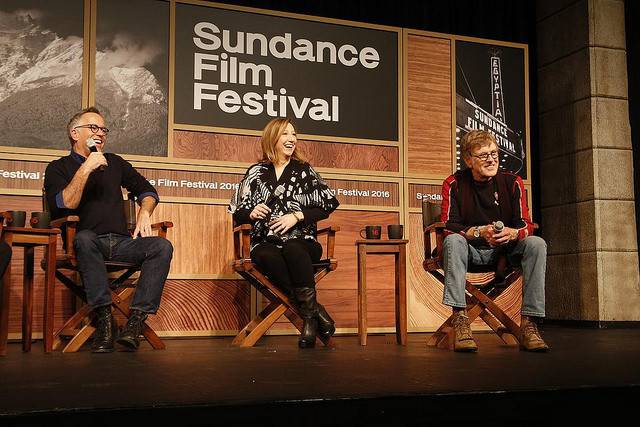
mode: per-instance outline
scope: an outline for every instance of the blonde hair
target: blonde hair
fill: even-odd
[[[277,118],[272,120],[265,126],[260,139],[260,143],[262,151],[262,157],[260,161],[267,164],[274,163],[278,160],[278,154],[275,147],[287,126],[291,124],[296,132],[297,134],[297,130],[295,125],[290,118]],[[306,156],[301,152],[300,148],[297,144],[291,157],[303,163],[307,162]]]
[[[497,146],[497,142],[493,134],[487,131],[481,130],[473,130],[464,135],[460,144],[460,151],[463,158],[466,159],[470,158],[472,155],[472,151],[479,148],[493,144]]]

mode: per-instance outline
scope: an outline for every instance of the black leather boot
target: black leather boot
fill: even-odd
[[[127,347],[133,350],[137,350],[139,346],[139,336],[140,336],[142,327],[148,315],[138,310],[131,310],[132,313],[128,320],[126,326],[122,330],[117,340],[118,343]]]
[[[323,305],[318,303],[318,314],[317,312],[318,330],[319,334],[324,338],[329,339],[335,332],[335,323],[326,310]]]
[[[117,333],[117,325],[113,318],[110,305],[108,306],[103,306],[95,309],[96,315],[94,322],[96,330],[92,345],[92,349],[94,353],[109,353],[114,351],[114,340]]]
[[[315,288],[295,288],[294,291],[297,304],[303,319],[303,326],[298,344],[300,348],[313,348],[315,345],[316,336],[318,331],[318,322],[317,318],[318,310],[318,305],[316,299],[316,292]]]

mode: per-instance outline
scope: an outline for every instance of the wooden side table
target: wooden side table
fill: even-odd
[[[395,305],[396,327],[396,339],[398,344],[406,345],[407,341],[406,277],[406,245],[409,241],[405,239],[391,240],[380,240],[371,239],[367,240],[356,240],[358,265],[358,333],[360,345],[366,345],[367,341],[367,311],[366,288],[366,254],[394,255],[395,259]]]
[[[60,229],[38,229],[22,227],[12,227],[8,226],[3,228],[2,238],[10,247],[24,247],[23,276],[23,308],[22,331],[22,345],[23,351],[30,351],[32,330],[34,261],[34,247],[39,246],[45,246],[46,267],[45,272],[43,336],[45,352],[49,353],[52,351],[55,278],[56,249],[57,237],[60,233]],[[0,356],[6,355],[8,332],[9,306],[11,275],[11,264],[9,264],[2,281],[2,289],[0,293]]]

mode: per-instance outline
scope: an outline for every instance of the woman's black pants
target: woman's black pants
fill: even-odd
[[[251,251],[251,259],[269,279],[284,292],[292,297],[294,288],[315,288],[313,263],[318,262],[322,254],[322,247],[318,242],[313,240],[296,238],[283,242],[280,249],[275,243],[261,242]]]

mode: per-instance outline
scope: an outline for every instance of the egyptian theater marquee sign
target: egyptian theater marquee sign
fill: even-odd
[[[176,7],[175,22],[175,99],[174,120],[176,124],[222,128],[261,130],[270,119],[277,117],[292,117],[306,134],[346,138],[398,141],[398,32],[358,27],[179,3]]]
[[[456,45],[457,72],[456,77],[456,131],[458,140],[468,132],[475,129],[487,130],[495,136],[500,153],[500,169],[520,175],[524,179],[528,179],[527,166],[525,91],[525,57],[522,49],[505,46],[494,46],[481,43],[458,41]],[[457,168],[465,168],[464,163],[458,157]]]

